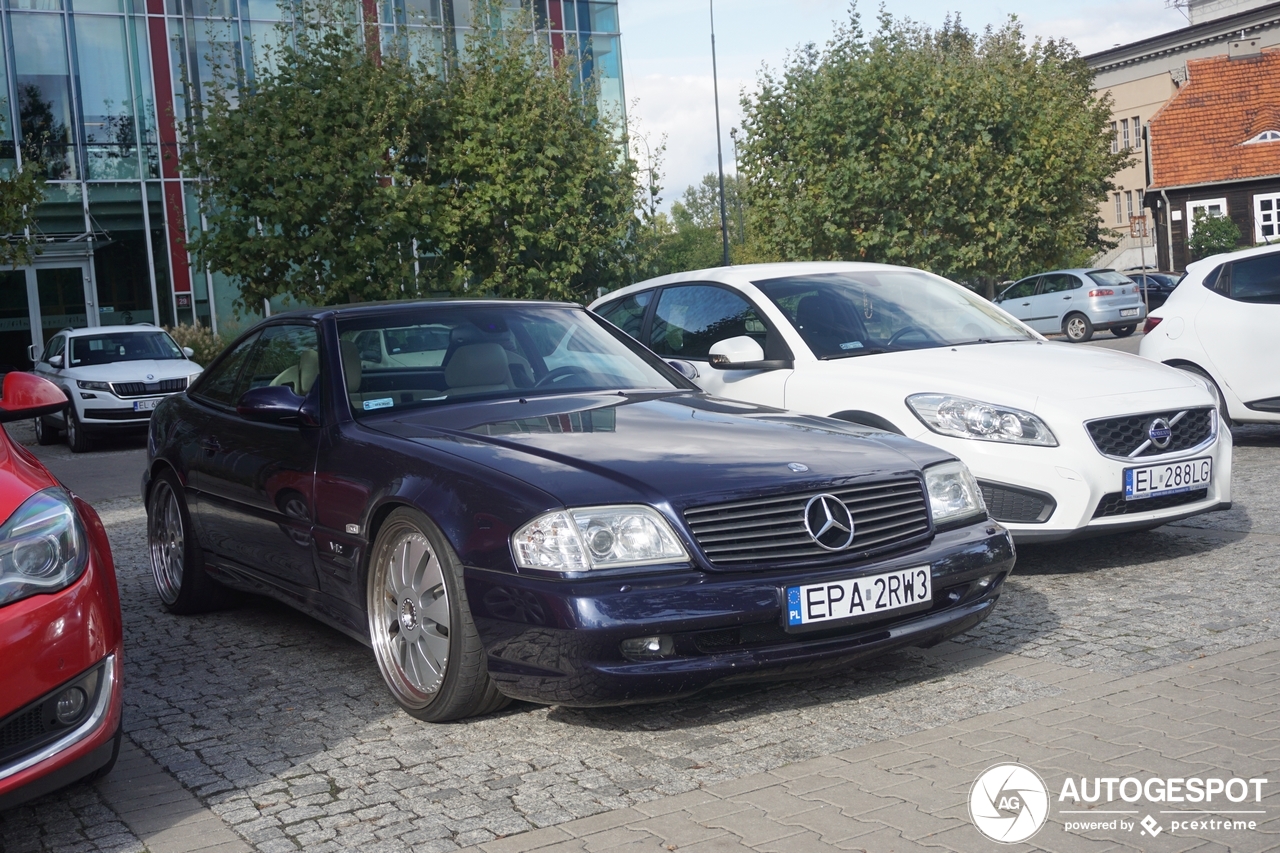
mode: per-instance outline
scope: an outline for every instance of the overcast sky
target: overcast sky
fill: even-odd
[[[685,187],[716,169],[716,159],[708,4],[705,0],[619,0],[625,89],[633,126],[655,141],[667,135],[664,208],[679,197]],[[780,69],[788,51],[811,41],[823,46],[830,37],[835,19],[848,19],[848,0],[714,0],[721,114],[726,172],[733,172],[733,148],[727,131],[740,121],[740,92],[752,89],[761,65]],[[911,18],[932,27],[940,26],[948,13],[958,13],[966,27],[976,31],[1016,14],[1030,36],[1066,38],[1086,54],[1188,25],[1180,11],[1165,7],[1165,0],[1078,1],[1064,4],[1019,0],[890,0],[885,7],[896,18]],[[860,6],[865,21],[873,24],[879,5],[864,1]]]

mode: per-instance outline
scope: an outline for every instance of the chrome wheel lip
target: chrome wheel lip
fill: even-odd
[[[156,485],[148,517],[148,533],[151,567],[158,594],[167,606],[175,603],[181,591],[184,572],[185,542],[185,532],[177,496],[170,484],[162,480]]]
[[[438,696],[448,670],[450,641],[451,604],[443,567],[436,550],[422,532],[411,526],[394,532],[390,544],[376,551],[369,591],[369,615],[371,640],[379,666],[389,687],[403,705],[416,709],[427,706]]]

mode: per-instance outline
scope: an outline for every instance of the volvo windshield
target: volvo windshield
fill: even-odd
[[[960,289],[935,276],[912,270],[825,273],[763,280],[754,283],[783,312],[818,358],[829,359],[895,351],[981,343],[1034,340],[1034,335],[979,296]]]

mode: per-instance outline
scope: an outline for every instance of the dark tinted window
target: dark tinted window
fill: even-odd
[[[1042,276],[1040,290],[1042,294],[1068,291],[1082,286],[1083,282],[1073,274],[1063,273],[1059,273]]]
[[[742,297],[724,288],[705,285],[670,287],[661,292],[650,334],[649,348],[660,355],[684,358],[707,359],[711,345],[726,339],[744,335],[753,337],[765,350],[768,330],[755,309]]]
[[[606,304],[597,309],[596,313],[633,337],[639,338],[641,331],[641,327],[646,310],[653,297],[653,291],[643,291]]]
[[[281,325],[264,329],[257,346],[253,351],[237,389],[240,395],[249,389],[271,385],[288,386],[300,396],[305,396],[313,386],[319,373],[319,358],[315,327],[299,325]]]
[[[1230,268],[1230,295],[1233,300],[1258,303],[1280,303],[1280,253],[1273,253],[1234,262]]]
[[[1211,271],[1205,278],[1203,283],[1206,288],[1225,296],[1228,294],[1230,278],[1228,265],[1222,265]]]
[[[1135,282],[1130,278],[1118,272],[1112,271],[1089,272],[1088,277],[1098,284],[1107,287],[1122,287],[1131,285]]]
[[[253,347],[259,337],[258,333],[244,340],[224,358],[205,371],[191,391],[192,395],[211,402],[228,406],[233,405],[243,391],[240,379],[242,370]]]
[[[1037,284],[1039,279],[1034,277],[1019,282],[1008,288],[1002,295],[1002,299],[1026,298],[1035,294]]]

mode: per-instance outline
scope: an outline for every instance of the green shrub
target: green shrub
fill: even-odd
[[[1195,211],[1192,227],[1193,232],[1188,242],[1188,248],[1194,259],[1199,260],[1213,255],[1231,251],[1238,247],[1241,237],[1240,230],[1230,218],[1224,215],[1210,213],[1201,208]]]
[[[230,341],[215,333],[208,327],[200,325],[184,325],[173,327],[166,327],[166,330],[181,347],[190,347],[193,351],[192,359],[203,367],[209,365],[216,356],[222,352]]]

